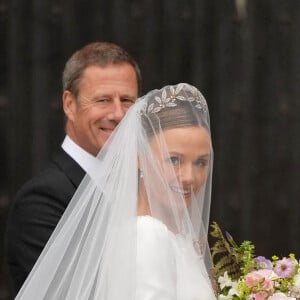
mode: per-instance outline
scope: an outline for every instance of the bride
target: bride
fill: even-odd
[[[205,99],[195,87],[182,83],[174,86],[167,86],[159,90],[154,90],[139,99],[126,115],[97,157],[97,164],[85,177],[44,250],[16,298],[17,299],[47,299],[148,300],[205,300],[216,299],[212,287],[210,277],[212,268],[207,240],[210,204],[211,184],[213,156],[211,141],[208,109]]]

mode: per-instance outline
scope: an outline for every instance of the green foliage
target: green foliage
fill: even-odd
[[[246,241],[238,245],[228,233],[223,234],[217,223],[213,222],[211,226],[212,229],[210,233],[216,240],[211,250],[214,267],[214,271],[217,293],[221,296],[220,299],[237,300],[247,300],[253,297],[249,296],[253,293],[263,293],[267,298],[279,292],[292,299],[300,299],[300,291],[299,284],[295,284],[299,280],[300,268],[300,264],[293,253],[289,254],[288,258],[284,257],[281,259],[273,254],[271,261],[263,256],[254,258],[254,252],[255,248],[252,242]]]
[[[227,232],[225,238],[219,226],[215,221],[211,225],[212,230],[210,233],[216,240],[214,244],[211,248],[212,255],[212,259],[214,264],[214,274],[217,278],[222,275],[227,271],[228,275],[234,280],[236,280],[247,273],[254,268],[253,262],[254,252],[254,245],[249,241],[245,241],[239,246]]]

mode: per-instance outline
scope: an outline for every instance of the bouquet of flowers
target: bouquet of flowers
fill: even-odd
[[[218,224],[214,222],[211,226],[212,228],[211,235],[216,238],[216,242],[211,249],[214,266],[214,274],[216,286],[216,291],[218,295],[218,300],[293,300],[300,299],[300,262],[296,258],[294,254],[281,258],[274,256],[270,259],[260,256],[255,256],[254,253],[255,248],[251,241],[245,241],[239,246],[227,232],[224,236]]]

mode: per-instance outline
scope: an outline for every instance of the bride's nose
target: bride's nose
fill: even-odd
[[[185,164],[180,166],[179,175],[179,179],[182,185],[192,185],[194,182],[194,173],[192,164]]]

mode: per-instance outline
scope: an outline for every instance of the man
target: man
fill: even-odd
[[[64,112],[66,116],[66,136],[61,148],[55,153],[49,165],[43,172],[26,183],[19,191],[7,224],[7,242],[8,260],[16,292],[19,290],[36,261],[65,210],[74,193],[84,176],[96,159],[95,157],[114,129],[121,120],[128,109],[136,100],[141,88],[141,77],[139,67],[126,51],[115,44],[97,42],[88,45],[73,54],[66,64],[63,74],[63,93],[62,98]]]

